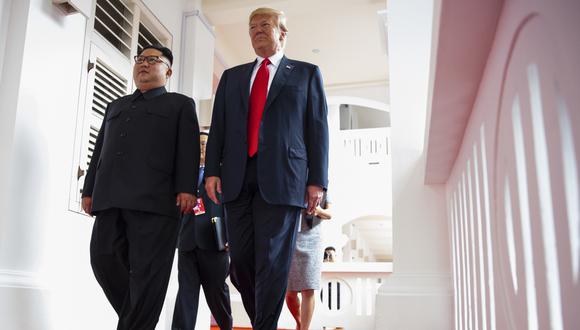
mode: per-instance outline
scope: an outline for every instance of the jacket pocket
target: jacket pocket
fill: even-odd
[[[304,148],[296,148],[290,147],[289,146],[288,151],[289,158],[293,158],[307,160],[307,156],[306,151]]]
[[[112,120],[116,118],[120,115],[121,111],[121,108],[118,106],[114,106],[116,107],[112,107],[106,116],[106,120],[108,121]]]
[[[147,113],[150,114],[165,118],[167,118],[169,117],[169,113],[167,112],[167,108],[163,107],[155,106],[151,107],[148,107],[147,109]]]
[[[285,91],[294,92],[303,92],[305,89],[305,87],[301,85],[285,85],[284,88]]]
[[[150,167],[154,169],[170,175],[172,174],[172,165],[170,161],[164,160],[151,156],[147,158],[147,162]]]

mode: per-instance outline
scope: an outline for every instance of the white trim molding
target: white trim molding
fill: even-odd
[[[453,291],[451,274],[439,273],[392,273],[379,289],[376,299],[376,310],[381,312],[376,314],[375,323],[375,329],[394,329],[417,330],[428,329],[447,330],[453,328],[453,316],[451,312],[453,308]],[[417,317],[417,311],[421,311],[421,317]]]
[[[406,274],[395,273],[388,278],[379,290],[378,295],[381,296],[410,296],[433,295],[447,296],[451,297],[453,295],[452,280],[451,274],[436,273],[428,274],[430,273]]]
[[[37,289],[46,289],[42,282],[38,273],[6,269],[0,269],[0,288],[14,288]]]

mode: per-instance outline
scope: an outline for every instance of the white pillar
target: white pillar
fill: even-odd
[[[38,41],[31,37],[35,18],[34,2],[26,0],[5,0],[0,3],[0,142],[0,213],[0,326],[4,329],[37,329],[50,328],[49,297],[50,293],[41,273],[44,250],[46,215],[46,197],[41,187],[46,179],[38,168],[47,163],[39,162],[38,151],[42,151],[42,135],[35,130],[43,120],[37,116],[36,98],[45,96],[31,94],[35,87],[46,90],[47,85],[42,85],[43,79],[35,80],[31,72],[38,77],[45,74],[49,77],[51,72],[34,71],[35,63],[43,62],[47,65],[61,65],[48,55],[55,50],[44,48],[45,54],[36,51],[43,48],[32,45]]]
[[[452,297],[449,248],[444,185],[424,185],[425,158],[423,150],[425,133],[426,113],[428,105],[433,18],[436,11],[431,0],[393,0],[388,2],[388,30],[393,159],[393,273],[385,282],[379,290],[376,303],[376,330],[402,329],[408,330],[421,329],[452,329]]]
[[[15,221],[15,211],[12,203],[15,192],[11,189],[15,183],[12,177],[14,166],[12,166],[15,151],[14,140],[21,80],[21,72],[24,61],[23,57],[28,21],[29,1],[9,1],[2,1],[0,33],[2,46],[0,85],[0,143],[0,290],[9,287],[25,286],[29,279],[29,272],[34,269],[34,257],[28,253],[28,244],[23,244],[36,238],[33,231],[28,238],[24,230],[26,224]]]
[[[180,87],[180,92],[194,98],[197,106],[199,104],[198,100],[211,98],[212,94],[212,88],[214,61],[215,38],[214,29],[205,18],[200,10],[193,10],[184,14],[183,27],[182,33],[183,37],[181,58],[182,67]]]
[[[29,5],[28,1],[1,0],[0,5],[0,142],[0,186],[0,254],[2,253],[3,239],[8,216],[7,211],[9,193],[7,184],[10,170],[9,166],[12,152],[12,144],[16,112],[17,97],[19,88],[24,46],[24,40],[27,22],[27,14]],[[0,270],[2,264],[0,255]]]
[[[6,44],[8,33],[8,25],[10,21],[10,13],[12,4],[12,0],[0,0],[0,80],[1,82],[5,54],[6,50]]]
[[[0,328],[5,329],[67,329],[76,324],[77,310],[91,303],[92,299],[83,295],[84,301],[70,299],[73,293],[83,292],[86,287],[79,274],[91,267],[87,263],[78,263],[69,256],[75,254],[82,255],[85,250],[78,249],[74,243],[84,238],[84,233],[77,229],[89,224],[87,220],[67,210],[71,161],[85,31],[87,18],[80,14],[66,16],[48,0],[12,0],[2,4],[11,3],[7,13],[8,22],[2,21],[0,33],[6,33],[0,89],[0,182]]]

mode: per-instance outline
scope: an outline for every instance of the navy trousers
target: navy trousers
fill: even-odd
[[[229,288],[225,281],[229,273],[229,257],[227,252],[223,251],[216,251],[204,250],[197,247],[192,250],[179,250],[178,261],[178,272],[179,288],[176,300],[172,324],[172,330],[194,330],[196,322],[199,300],[200,286],[203,287],[204,294],[210,310],[221,330],[231,330],[233,322],[232,318],[229,292]]]
[[[226,220],[231,257],[230,274],[232,282],[241,294],[244,307],[252,323],[253,329],[264,330],[276,330],[278,321],[284,302],[291,260],[294,249],[299,217],[301,209],[293,206],[267,204],[262,197],[257,182],[257,158],[249,158],[246,168],[246,172],[241,192],[237,199],[225,204]]]

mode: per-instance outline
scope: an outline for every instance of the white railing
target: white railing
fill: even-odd
[[[351,330],[365,330],[374,328],[375,310],[375,300],[378,288],[392,271],[392,263],[388,262],[374,263],[323,263],[322,272],[321,290],[315,294],[317,298],[311,329],[329,329],[341,327]],[[230,283],[230,288],[233,318],[235,327],[252,327],[246,314],[239,294]],[[288,310],[285,306],[278,323],[278,329],[295,329],[295,322]]]

